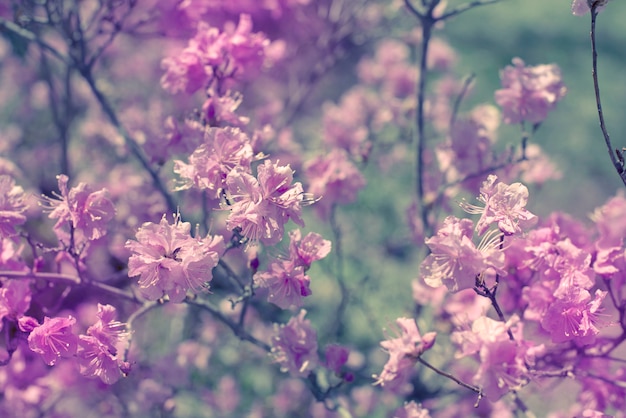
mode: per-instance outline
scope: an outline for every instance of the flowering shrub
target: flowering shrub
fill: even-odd
[[[563,205],[545,216],[535,200],[544,184],[567,176],[535,141],[535,135],[577,87],[565,84],[568,69],[511,56],[490,102],[471,105],[475,76],[459,79],[461,56],[445,39],[446,30],[467,12],[499,1],[282,0],[278,1],[161,0],[9,0],[0,6],[0,176],[0,417],[395,417],[626,416],[626,249],[626,199],[621,191],[606,202],[597,202],[590,220],[578,220]],[[573,0],[573,15],[591,15],[594,104],[613,168],[626,186],[625,152],[611,142],[601,102],[597,66],[596,24],[599,12],[615,5],[607,0]]]

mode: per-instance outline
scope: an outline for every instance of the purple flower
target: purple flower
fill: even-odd
[[[43,323],[32,330],[28,337],[28,345],[31,350],[42,355],[44,361],[49,365],[54,365],[60,357],[71,357],[76,353],[78,344],[78,337],[72,333],[72,328],[76,321],[75,317],[58,317],[50,318],[46,316]]]
[[[322,236],[313,232],[308,233],[303,239],[301,236],[301,231],[297,229],[289,232],[290,239],[289,252],[289,259],[296,266],[303,266],[306,270],[310,267],[312,263],[326,257],[331,252],[331,242],[322,238]]]
[[[519,58],[513,58],[513,66],[507,66],[500,74],[503,89],[495,91],[495,101],[503,108],[503,120],[509,124],[515,124],[527,121],[536,124],[542,122],[547,116],[548,112],[554,109],[557,103],[565,96],[567,89],[562,83],[560,70],[558,66],[554,64],[534,66],[528,66]]]
[[[304,268],[301,266],[294,266],[294,264],[288,261],[275,261],[269,267],[267,271],[254,274],[254,281],[258,286],[269,289],[268,301],[284,309],[294,306],[298,308],[302,306],[303,298],[311,295],[312,293],[309,287],[310,280],[308,276],[304,274]]]
[[[267,160],[257,168],[258,173],[256,178],[239,167],[231,171],[226,178],[227,187],[231,202],[230,208],[231,212],[227,220],[228,229],[240,228],[242,235],[253,241],[260,241],[268,245],[276,244],[282,240],[284,232],[284,226],[290,219],[303,228],[304,223],[301,217],[301,204],[303,196],[302,184],[298,182],[293,184],[293,170],[288,166],[280,166]]]
[[[483,245],[476,247],[471,239],[473,234],[473,224],[471,220],[465,219],[461,220],[452,216],[445,219],[442,227],[438,230],[437,235],[425,240],[431,252],[422,263],[420,267],[420,275],[427,285],[434,287],[438,287],[444,284],[453,292],[473,287],[477,277],[491,267],[502,274],[504,265],[504,254],[497,247],[499,241],[493,237],[484,241]]]
[[[75,233],[74,237],[77,241],[83,239],[90,240],[99,239],[107,233],[107,223],[113,218],[115,211],[106,189],[94,191],[84,183],[80,183],[75,187],[68,189],[68,176],[58,174],[57,178],[60,195],[56,195],[57,199],[45,198],[50,210],[49,218],[58,220],[53,228],[59,239],[69,239],[69,233],[65,230],[66,226]]]
[[[222,191],[225,187],[225,181],[228,173],[236,167],[241,167],[249,173],[253,152],[248,136],[237,128],[211,128],[206,131],[204,143],[197,148],[189,158],[189,164],[179,161],[175,161],[174,172],[180,175],[184,183],[179,189],[187,189],[193,187],[209,191],[209,196],[213,198],[219,198]]]
[[[358,169],[349,159],[346,151],[339,149],[335,149],[328,154],[309,161],[305,164],[305,174],[309,182],[309,191],[312,195],[320,198],[320,201],[316,203],[314,207],[319,217],[323,219],[328,219],[333,206],[339,204],[349,204],[356,200],[358,192],[365,187],[366,183],[365,179]]]
[[[28,309],[29,309],[32,297],[30,286],[30,280],[9,280],[3,283],[0,289],[0,329],[2,329],[2,319],[7,318],[11,320],[16,321],[21,318]]]
[[[595,294],[595,299],[591,300],[591,294],[585,289],[578,287],[572,287],[569,293],[563,297],[556,300],[549,305],[541,322],[542,328],[551,334],[552,343],[560,343],[572,340],[581,345],[593,344],[599,331],[597,327],[598,312],[601,304],[608,293],[604,291],[597,290]]]
[[[281,371],[288,372],[293,376],[306,376],[318,364],[318,359],[317,348],[318,348],[316,331],[311,326],[309,320],[305,320],[306,311],[302,309],[298,315],[291,318],[287,324],[276,328],[276,333],[272,338],[272,354],[274,361],[280,365]]]
[[[396,338],[392,338],[381,342],[381,345],[389,355],[389,358],[383,369],[382,373],[378,376],[375,375],[376,383],[382,386],[396,386],[399,381],[404,379],[406,372],[410,372],[421,354],[434,346],[436,336],[436,332],[430,332],[422,336],[414,319],[402,317],[395,320],[400,330],[400,335]]]
[[[113,306],[98,304],[97,322],[88,328],[87,335],[79,335],[77,355],[81,374],[87,377],[100,378],[105,384],[112,384],[127,374],[130,369],[130,364],[123,359],[123,353],[128,344],[128,335],[126,324],[116,321],[116,310]]]
[[[497,183],[497,176],[491,174],[482,185],[478,199],[485,204],[484,208],[467,204],[462,204],[463,208],[470,213],[480,213],[481,217],[477,224],[476,228],[479,235],[483,234],[489,229],[492,224],[497,223],[498,228],[506,235],[510,235],[521,233],[522,228],[528,228],[536,223],[537,217],[525,208],[528,198],[528,189],[520,183],[515,183],[508,185],[501,182]]]
[[[24,198],[24,191],[22,187],[15,185],[14,179],[8,175],[0,175],[0,239],[11,236],[15,234],[15,225],[23,224],[27,220],[23,213],[26,209]]]
[[[207,288],[212,278],[212,270],[217,264],[225,249],[222,237],[191,238],[190,233],[191,224],[187,222],[181,222],[178,216],[174,218],[174,223],[170,225],[164,215],[159,224],[148,222],[143,224],[136,235],[137,241],[132,240],[126,241],[126,246],[133,253],[129,259],[129,276],[140,276],[138,284],[142,295],[150,300],[156,300],[166,295],[174,302],[182,302],[186,296],[187,290],[198,291]]]

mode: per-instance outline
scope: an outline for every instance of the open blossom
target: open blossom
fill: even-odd
[[[424,408],[420,405],[414,401],[405,403],[403,407],[397,409],[393,414],[393,418],[430,418],[431,416],[428,409]]]
[[[588,290],[578,287],[573,287],[568,294],[552,302],[547,308],[541,323],[543,329],[550,333],[552,342],[559,343],[572,340],[581,345],[586,345],[594,343],[599,330],[596,325],[598,325],[598,313],[601,305],[608,292],[597,290],[593,301]]]
[[[60,195],[56,195],[57,199],[46,198],[46,202],[50,211],[49,218],[58,220],[53,228],[59,239],[69,239],[69,234],[66,229],[73,228],[75,235],[75,239],[97,240],[107,233],[107,224],[113,217],[115,212],[113,204],[108,196],[108,192],[105,188],[94,192],[86,183],[80,183],[75,187],[68,189],[69,178],[65,175],[58,175],[57,178]],[[77,234],[82,235],[77,238]]]
[[[297,266],[303,266],[306,271],[309,268],[313,262],[324,258],[330,253],[332,244],[329,240],[323,239],[321,235],[310,231],[306,236],[302,237],[299,229],[289,231],[290,242],[289,249],[289,260]]]
[[[9,280],[5,282],[0,282],[3,285],[0,288],[0,330],[2,329],[4,317],[5,318],[16,321],[23,317],[26,311],[29,309],[32,297],[31,286],[31,280]]]
[[[328,219],[333,206],[339,204],[348,204],[355,201],[358,193],[366,184],[366,180],[358,169],[350,160],[345,150],[335,149],[328,154],[315,158],[305,164],[305,174],[309,182],[309,192],[314,196],[320,198],[320,201],[316,203],[314,207],[318,215],[323,219]]]
[[[549,64],[534,66],[526,66],[523,60],[519,58],[513,58],[513,66],[507,66],[501,73],[501,82],[503,88],[495,92],[495,101],[502,107],[504,122],[510,124],[515,124],[525,121],[535,124],[542,122],[547,116],[548,112],[554,109],[556,105],[566,94],[566,87],[562,84],[560,69],[556,64]]]
[[[78,337],[72,332],[72,328],[76,321],[74,317],[70,316],[68,317],[53,317],[55,318],[44,317],[43,324],[36,326],[30,333],[28,337],[28,345],[31,350],[41,355],[46,364],[53,366],[60,357],[71,357],[76,353],[78,344]]]
[[[310,296],[312,292],[309,287],[310,279],[304,272],[303,266],[295,266],[288,261],[279,261],[272,262],[267,271],[259,272],[254,275],[254,281],[257,285],[268,289],[268,301],[278,306],[283,309],[287,309],[293,306],[300,308],[303,302],[303,298]]]
[[[22,187],[16,185],[12,177],[8,175],[0,175],[0,239],[11,236],[15,234],[15,226],[25,222],[26,218],[23,213],[26,208],[24,200],[24,191]]]
[[[298,315],[291,318],[288,323],[276,327],[276,332],[272,339],[272,354],[274,361],[280,365],[281,371],[288,372],[293,376],[306,376],[318,364],[317,341],[317,333],[311,326],[309,320],[305,320],[306,311],[302,309]]]
[[[487,180],[483,182],[478,200],[485,204],[484,208],[467,204],[462,204],[463,208],[470,213],[480,213],[481,217],[477,224],[476,228],[479,235],[483,234],[489,229],[491,225],[496,223],[501,232],[507,235],[517,234],[522,232],[522,228],[528,228],[536,223],[537,217],[525,208],[528,198],[528,189],[520,183],[514,183],[510,185],[501,182],[497,182],[497,176],[491,174]]]
[[[542,350],[542,346],[534,347],[529,343],[523,341],[521,325],[518,318],[515,314],[506,323],[482,316],[474,320],[470,330],[454,332],[451,337],[452,341],[461,347],[456,357],[463,357],[469,355],[475,355],[480,361],[480,365],[474,377],[474,381],[482,388],[483,392],[490,400],[495,401],[511,390],[515,390],[528,382],[528,365],[534,364],[534,355]],[[516,339],[511,340],[508,333],[510,330]]]
[[[123,359],[123,355],[128,343],[128,334],[125,324],[116,320],[116,311],[113,306],[98,304],[97,322],[88,328],[87,335],[79,335],[77,356],[81,374],[88,377],[99,378],[106,384],[112,384],[116,382],[130,370],[130,364]]]
[[[304,223],[301,217],[301,204],[303,197],[303,190],[300,182],[293,183],[293,170],[288,166],[280,166],[267,160],[257,168],[257,178],[240,168],[236,168],[229,173],[226,179],[227,190],[229,195],[231,213],[226,221],[229,229],[240,228],[243,236],[253,241],[260,241],[268,245],[276,244],[282,240],[284,232],[284,226],[290,219],[303,228]]]
[[[173,224],[169,224],[164,215],[159,224],[148,222],[143,224],[136,235],[137,240],[128,240],[125,246],[133,252],[129,260],[129,277],[140,276],[138,284],[142,295],[150,300],[156,300],[166,295],[174,302],[183,302],[188,290],[197,291],[207,288],[212,278],[212,270],[216,265],[225,248],[222,236],[208,237],[203,239],[191,237],[190,232],[191,225],[187,222],[181,222],[179,216],[175,217]]]
[[[488,240],[483,240],[483,245],[476,247],[472,241],[473,229],[473,221],[466,219],[461,220],[453,216],[449,216],[438,231],[436,236],[424,240],[431,252],[422,263],[420,267],[420,275],[427,285],[434,287],[438,287],[444,284],[453,292],[474,287],[477,276],[491,268],[503,273],[504,261],[504,254],[496,248],[499,240],[495,237],[486,236]]]
[[[434,344],[436,336],[436,332],[430,332],[422,336],[414,319],[401,317],[395,321],[399,328],[400,334],[397,338],[391,338],[381,342],[381,345],[389,355],[389,359],[385,365],[381,374],[377,376],[375,374],[376,384],[383,386],[391,386],[395,387],[406,375],[405,371],[410,371],[413,367],[421,354],[431,348]]]
[[[174,172],[181,176],[183,184],[179,189],[187,189],[193,187],[208,191],[211,198],[219,198],[221,192],[225,187],[225,181],[228,173],[236,167],[240,167],[249,172],[253,153],[249,138],[245,133],[236,128],[209,128],[205,134],[204,143],[197,148],[189,158],[189,165],[179,160],[174,162]]]

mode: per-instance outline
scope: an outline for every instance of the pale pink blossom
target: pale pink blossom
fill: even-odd
[[[335,149],[328,154],[316,158],[307,162],[304,167],[305,174],[309,182],[309,191],[314,197],[321,199],[313,206],[319,217],[323,219],[328,219],[333,206],[349,204],[356,200],[358,192],[365,187],[366,181],[364,177],[358,169],[350,160],[345,150]]]
[[[495,92],[495,100],[502,108],[505,123],[516,124],[525,121],[535,124],[542,122],[547,116],[548,112],[554,109],[556,105],[565,95],[567,90],[562,81],[559,67],[555,64],[550,64],[534,66],[528,66],[519,58],[513,58],[513,66],[507,66],[501,73],[501,82],[503,88]]]
[[[223,253],[225,247],[222,236],[199,238],[192,238],[190,234],[191,224],[187,222],[181,222],[179,217],[175,216],[173,224],[169,224],[164,215],[159,224],[148,222],[143,224],[136,235],[137,241],[133,240],[126,241],[126,246],[132,253],[128,263],[130,277],[140,276],[138,283],[141,294],[149,300],[156,300],[166,295],[174,302],[182,302],[189,290],[197,292],[208,288],[208,284],[212,278],[212,269],[217,265],[219,258]]]
[[[301,205],[303,198],[303,190],[300,182],[293,183],[293,170],[288,166],[282,166],[267,160],[257,168],[257,178],[239,167],[232,170],[226,178],[229,206],[231,212],[227,220],[227,225],[229,229],[239,228],[243,236],[253,241],[260,241],[265,244],[272,245],[282,241],[285,225],[290,219],[303,228],[304,223],[301,217]]]
[[[226,185],[225,181],[228,174],[236,167],[240,167],[249,173],[253,152],[248,136],[237,128],[209,128],[205,133],[203,143],[189,156],[189,164],[179,160],[174,161],[174,172],[181,176],[182,184],[178,189],[182,190],[194,187],[208,191],[210,198],[219,198]]]
[[[571,8],[574,15],[581,16],[589,12],[590,8],[589,4],[593,5],[597,5],[597,10],[600,11],[604,9],[609,0],[573,0]]]
[[[26,217],[24,213],[26,206],[24,191],[22,187],[16,185],[13,178],[8,175],[0,175],[0,239],[9,237],[15,234],[15,226],[22,224],[26,221]]]
[[[426,239],[425,242],[431,252],[422,263],[420,267],[420,276],[430,287],[438,287],[445,284],[449,290],[453,292],[474,287],[478,276],[488,269],[492,268],[501,273],[504,266],[504,254],[498,248],[499,241],[497,236],[487,236],[482,245],[476,247],[472,240],[473,230],[473,221],[466,219],[461,220],[453,216],[449,216],[438,231],[436,236]]]
[[[497,182],[497,176],[491,175],[483,182],[478,200],[485,204],[484,208],[467,204],[462,204],[463,208],[470,213],[480,213],[481,217],[476,226],[478,234],[482,235],[490,228],[492,224],[496,224],[500,231],[506,235],[520,234],[522,229],[526,229],[534,225],[537,221],[537,217],[525,208],[528,200],[528,189],[520,183],[514,183],[510,185],[501,182]]]
[[[304,272],[304,267],[300,266],[294,266],[292,262],[278,260],[269,265],[268,271],[259,272],[254,275],[254,282],[259,286],[268,289],[268,301],[284,309],[294,307],[298,308],[302,306],[303,298],[310,296],[312,292],[309,287],[310,279]]]
[[[57,219],[54,230],[59,239],[69,239],[73,230],[75,240],[96,240],[107,234],[107,224],[113,218],[115,211],[113,204],[109,198],[107,189],[93,191],[91,187],[82,182],[70,189],[68,185],[69,179],[66,175],[57,175],[58,185],[61,195],[55,194],[56,198],[46,198],[47,209],[51,211],[48,218]]]
[[[400,332],[397,338],[390,338],[380,343],[383,348],[390,356],[380,375],[375,375],[376,383],[382,386],[395,386],[398,380],[404,380],[405,373],[411,371],[421,354],[433,347],[436,336],[436,332],[431,332],[421,335],[416,323],[414,319],[402,317],[397,319],[396,323]]]

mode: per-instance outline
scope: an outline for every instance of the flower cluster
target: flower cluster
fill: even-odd
[[[313,294],[309,287],[310,278],[304,273],[310,266],[312,262],[323,258],[330,252],[331,246],[330,241],[324,240],[319,234],[311,233],[302,238],[300,230],[294,230],[289,233],[291,239],[289,249],[289,255],[287,259],[277,259],[271,263],[266,271],[255,273],[254,278],[255,284],[268,290],[268,301],[284,309],[292,307],[301,307],[303,298]]]
[[[199,23],[195,37],[189,41],[189,45],[178,54],[164,59],[162,65],[166,72],[161,79],[161,83],[164,88],[172,93],[183,92],[191,94],[202,88],[217,87],[216,91],[220,91],[219,86],[211,86],[213,82],[222,83],[228,80],[250,78],[260,69],[269,65],[277,56],[272,57],[272,44],[263,33],[252,33],[252,20],[250,15],[242,14],[239,18],[239,25],[234,29],[227,29],[222,32],[204,22]]]
[[[128,333],[125,324],[116,320],[116,310],[113,306],[98,304],[98,310],[96,314],[97,321],[87,329],[86,334],[76,335],[74,329],[77,320],[71,316],[50,318],[46,316],[42,325],[33,317],[23,317],[20,321],[20,329],[28,334],[28,346],[33,352],[40,354],[45,363],[51,366],[56,364],[60,358],[77,357],[81,375],[91,378],[98,378],[103,382],[110,385],[116,382],[130,370],[130,364],[124,360],[123,356],[128,342]]]

